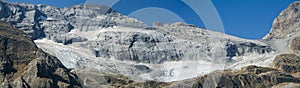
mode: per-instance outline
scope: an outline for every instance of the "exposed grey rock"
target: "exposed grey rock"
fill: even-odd
[[[150,68],[144,65],[137,65],[133,66],[135,67],[139,70],[147,72],[150,72],[152,70]]]
[[[261,54],[269,53],[275,51],[274,49],[267,45],[267,46],[257,44],[249,42],[245,42],[241,43],[227,43],[226,47],[227,46],[226,52],[227,50],[227,57],[241,56],[246,54],[250,52],[254,53]]]
[[[296,54],[284,54],[276,56],[274,61],[273,62],[272,66],[281,70],[289,73],[294,73],[292,74],[299,72],[300,72],[300,66],[299,61],[300,63],[300,57]]]
[[[0,1],[0,14],[1,12],[0,19],[12,23],[16,27],[22,30],[27,34],[31,36],[32,39],[46,38],[58,42],[64,39],[62,36],[69,32],[73,29],[78,29],[82,31],[97,30],[103,28],[117,26],[125,26],[136,27],[140,28],[141,27],[146,27],[145,23],[140,22],[133,18],[129,18],[114,11],[108,7],[104,6],[92,5],[78,5],[70,7],[62,8],[58,8],[50,6],[42,5],[38,5],[19,3],[12,3],[8,2]]]

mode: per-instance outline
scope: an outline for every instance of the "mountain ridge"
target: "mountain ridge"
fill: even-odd
[[[292,36],[296,33],[293,32],[299,32],[299,25],[296,24],[299,24],[299,19],[298,14],[299,14],[298,10],[300,7],[299,5],[300,1],[296,1],[292,3],[287,7],[287,8],[280,13],[278,17],[274,19],[272,28],[268,34],[262,39],[267,40],[269,40],[275,38],[273,39],[287,38]]]

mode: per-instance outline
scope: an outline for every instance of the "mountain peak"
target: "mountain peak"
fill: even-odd
[[[289,5],[286,9],[282,11],[278,17],[274,20],[272,28],[269,34],[268,34],[262,39],[271,39],[276,38],[274,39],[283,38],[287,38],[292,36],[299,32],[300,32],[300,1],[295,1],[295,2]]]

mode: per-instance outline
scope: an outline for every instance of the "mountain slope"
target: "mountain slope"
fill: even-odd
[[[25,87],[27,88],[34,87],[82,87],[76,75],[69,72],[70,70],[65,67],[56,57],[49,55],[36,47],[32,40],[21,31],[13,27],[9,24],[5,22],[0,22],[0,38],[1,50],[0,55],[1,59],[0,72],[0,79],[1,87],[4,88],[11,87],[16,88]]]
[[[269,34],[264,37],[263,39],[267,40],[269,39],[273,39],[288,38],[294,35],[298,35],[299,33],[299,27],[300,20],[299,22],[299,17],[300,11],[299,13],[300,5],[300,1],[296,1],[290,5],[284,10],[282,11],[278,17],[274,20],[272,28]]]

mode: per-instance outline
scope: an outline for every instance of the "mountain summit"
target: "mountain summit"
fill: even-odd
[[[263,39],[272,39],[287,38],[292,36],[295,35],[299,34],[300,28],[300,11],[299,13],[300,5],[300,1],[297,1],[291,4],[291,5],[281,12],[279,16],[274,20],[272,28],[269,34],[264,37]]]

